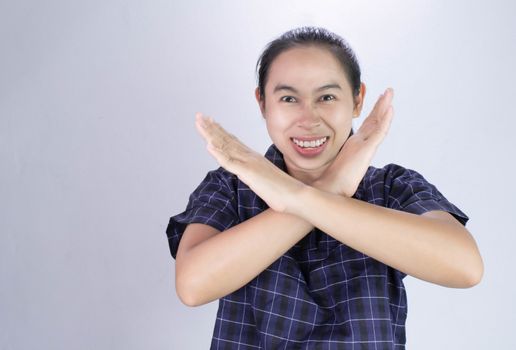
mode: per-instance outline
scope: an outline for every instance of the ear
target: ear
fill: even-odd
[[[256,87],[255,92],[255,97],[259,105],[262,116],[265,120],[265,101],[260,98],[260,92],[259,87]]]
[[[355,102],[355,106],[353,112],[353,118],[355,118],[359,116],[361,112],[363,105],[366,91],[366,87],[364,83],[361,83],[360,87],[360,91],[358,96],[354,97]]]

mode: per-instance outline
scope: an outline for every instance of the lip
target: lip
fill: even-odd
[[[330,136],[306,136],[304,137],[296,137],[294,138],[298,140],[303,141],[311,141],[318,140],[325,137],[327,138],[325,143],[320,146],[312,148],[303,148],[294,143],[293,139],[294,137],[290,138],[291,144],[296,152],[302,156],[312,158],[310,157],[315,157],[322,153],[325,149],[330,139]]]

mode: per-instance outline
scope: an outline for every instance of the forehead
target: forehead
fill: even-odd
[[[310,89],[314,86],[330,80],[341,82],[341,86],[348,85],[345,73],[340,63],[337,59],[329,50],[323,48],[312,46],[307,47],[296,47],[283,52],[275,58],[270,67],[268,75],[267,89],[272,89],[278,84],[285,84],[294,86],[300,89]]]

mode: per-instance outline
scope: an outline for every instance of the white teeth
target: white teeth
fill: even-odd
[[[323,138],[317,140],[309,141],[304,141],[298,140],[294,138],[292,139],[294,143],[301,147],[306,148],[310,147],[311,148],[318,147],[325,143],[327,139],[327,137],[323,137]]]

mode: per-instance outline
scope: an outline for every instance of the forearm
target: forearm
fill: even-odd
[[[431,218],[375,205],[355,199],[336,195],[318,190],[307,186],[299,195],[297,202],[303,204],[295,207],[292,213],[309,222],[337,240],[369,256],[409,275],[434,283],[450,287],[468,287],[475,283],[477,272],[482,264],[476,245],[466,229],[461,226]]]
[[[189,297],[192,305],[201,305],[220,298],[231,293],[245,285],[274,262],[313,229],[313,226],[304,220],[296,216],[267,209],[263,212],[231,228],[212,237],[190,249],[181,259],[180,272],[182,276],[189,276],[186,283]]]

